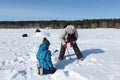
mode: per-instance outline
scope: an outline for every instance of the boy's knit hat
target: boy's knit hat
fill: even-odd
[[[47,38],[43,38],[43,43],[48,45],[49,47],[50,43],[49,40]]]

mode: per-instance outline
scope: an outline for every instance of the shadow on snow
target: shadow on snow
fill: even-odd
[[[56,69],[64,69],[66,65],[67,65],[75,61],[77,57],[76,58],[66,59],[58,61],[55,65]],[[105,51],[101,49],[89,49],[81,51],[82,54],[84,59],[88,56],[92,54],[98,54],[106,52]],[[71,57],[75,55],[75,52],[74,54],[66,55],[66,57],[71,56]]]
[[[84,60],[87,56],[88,56],[92,54],[98,54],[106,52],[105,51],[101,49],[86,49],[88,50],[83,50],[82,52]]]
[[[77,58],[73,58],[71,59],[60,60],[55,64],[55,68],[58,69],[64,69],[66,65],[67,65],[75,61],[76,59]]]

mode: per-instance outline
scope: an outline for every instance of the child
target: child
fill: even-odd
[[[49,49],[48,51],[50,43],[47,39],[48,38],[43,38],[43,41],[41,45],[40,45],[36,56],[39,64],[38,70],[38,74],[47,74],[54,73],[56,70],[53,66],[51,59],[51,53]],[[42,71],[43,72],[40,71],[41,69]]]

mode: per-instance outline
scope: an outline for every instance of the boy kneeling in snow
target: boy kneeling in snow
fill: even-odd
[[[51,53],[49,49],[48,51],[50,43],[47,39],[48,38],[43,38],[43,41],[41,45],[40,45],[36,56],[39,63],[38,72],[38,74],[47,74],[54,73],[56,70],[53,66],[51,59]]]

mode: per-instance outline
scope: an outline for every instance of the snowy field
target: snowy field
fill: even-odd
[[[77,43],[84,57],[84,61],[79,64],[74,53],[73,49],[69,47],[68,43],[68,48],[70,52],[72,59],[70,59],[67,53],[66,51],[65,59],[62,61],[56,61],[59,53],[60,45],[59,35],[60,29],[41,29],[41,33],[34,34],[36,29],[0,29],[0,80],[120,80],[120,29],[103,29],[99,28],[101,29],[78,29],[79,37]],[[57,69],[57,70],[54,74],[46,75],[42,76],[37,74],[37,70],[36,63],[37,63],[36,59],[36,55],[38,48],[38,47],[41,42],[43,37],[47,37],[50,41],[51,42],[50,49],[52,53],[56,50],[58,50],[58,52],[53,55],[52,56],[52,60],[54,65]],[[22,33],[23,35],[24,33],[28,33],[28,37],[22,37]]]

